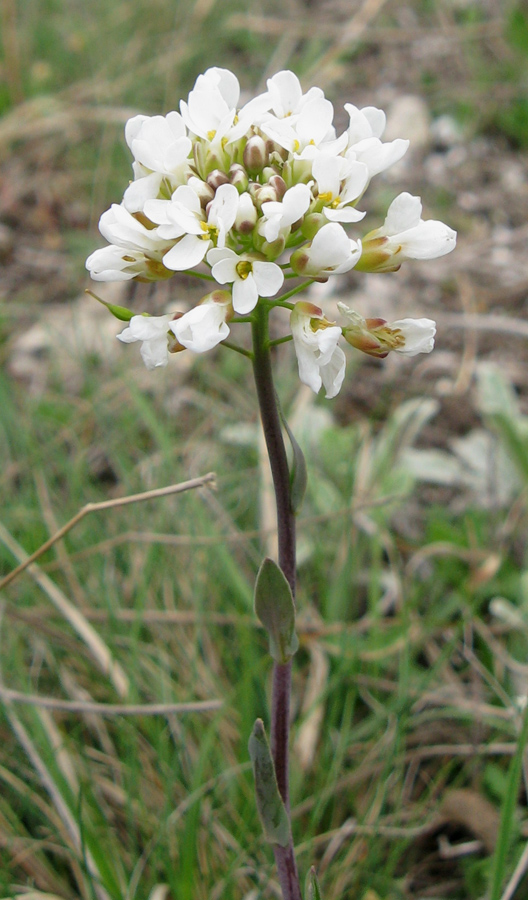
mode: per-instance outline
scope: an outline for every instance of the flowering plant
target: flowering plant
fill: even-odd
[[[422,220],[420,199],[403,192],[391,203],[383,225],[363,236],[347,234],[366,215],[358,207],[371,179],[404,157],[408,140],[382,141],[386,117],[379,108],[345,105],[350,124],[339,136],[333,126],[333,106],[317,86],[303,92],[296,74],[283,70],[268,80],[265,92],[241,106],[238,78],[228,70],[212,67],[199,76],[186,102],[165,116],[136,116],[128,121],[124,134],[133,156],[134,178],[121,200],[102,215],[99,228],[109,245],[92,253],[86,264],[94,281],[164,280],[184,270],[211,282],[212,289],[191,311],[152,316],[110,306],[110,311],[129,324],[118,337],[125,343],[141,341],[141,355],[148,369],[168,365],[170,356],[186,349],[199,354],[221,344],[252,359],[259,406],[275,485],[280,560],[265,560],[256,579],[255,608],[268,633],[274,665],[270,748],[259,719],[250,741],[259,811],[266,836],[273,846],[283,895],[286,900],[300,900],[301,896],[290,828],[288,789],[288,715],[292,656],[295,652],[295,514],[306,478],[300,450],[285,424],[294,449],[294,466],[289,467],[282,435],[281,419],[273,386],[270,348],[276,343],[293,339],[301,381],[330,398],[337,396],[345,376],[346,357],[340,341],[378,358],[394,351],[410,356],[433,350],[435,323],[429,319],[402,319],[390,324],[379,318],[365,318],[341,303],[344,325],[330,321],[319,307],[294,297],[314,281],[321,282],[355,268],[364,272],[395,272],[405,259],[430,259],[449,253],[455,247],[456,233],[443,222]],[[274,341],[269,336],[269,314],[276,306],[289,309],[291,333]],[[253,344],[251,352],[230,340],[233,326],[251,324]],[[309,893],[319,897],[312,872]],[[296,285],[280,294],[289,279]]]

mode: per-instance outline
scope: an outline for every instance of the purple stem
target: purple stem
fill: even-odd
[[[259,304],[256,309],[253,324],[253,368],[262,424],[270,463],[276,500],[279,556],[279,565],[288,581],[295,600],[296,576],[296,550],[295,519],[291,508],[290,485],[290,475],[273,381],[269,340],[267,308]],[[289,815],[289,726],[291,679],[291,662],[283,665],[275,663],[273,669],[271,723],[271,750],[280,793]],[[302,900],[291,834],[290,843],[286,848],[274,844],[274,853],[284,900]]]

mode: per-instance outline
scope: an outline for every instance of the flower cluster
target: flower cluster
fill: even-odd
[[[390,205],[384,224],[361,239],[349,237],[346,227],[359,223],[365,214],[357,208],[372,177],[399,161],[408,149],[407,140],[382,141],[386,115],[379,109],[344,105],[350,121],[344,133],[337,135],[333,125],[333,106],[320,89],[312,86],[305,94],[295,74],[284,70],[268,80],[266,92],[239,106],[240,86],[233,72],[214,67],[199,76],[186,102],[165,116],[136,116],[127,122],[125,136],[133,157],[133,178],[120,205],[115,204],[100,217],[99,229],[109,245],[92,253],[86,264],[94,281],[159,280],[189,270],[217,284],[195,309],[172,316],[128,315],[128,325],[118,337],[125,342],[141,341],[141,355],[148,368],[167,365],[169,354],[187,349],[200,354],[227,339],[233,323],[250,320],[259,303],[291,309],[291,328],[301,380],[317,391],[324,385],[327,398],[337,395],[344,377],[345,355],[337,342],[342,338],[361,351],[381,357],[394,350],[411,355],[433,349],[434,323],[427,319],[405,319],[389,324],[379,319],[365,319],[343,305],[344,327],[328,321],[318,307],[305,302],[289,303],[289,298],[313,281],[322,281],[355,268],[369,272],[395,271],[406,258],[426,259],[442,256],[455,248],[456,233],[439,221],[422,221],[420,199],[403,192]],[[301,285],[277,297],[287,278],[303,278]]]

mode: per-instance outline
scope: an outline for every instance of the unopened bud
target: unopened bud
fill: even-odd
[[[276,192],[278,201],[281,201],[285,194],[287,190],[287,186],[285,181],[281,176],[277,174],[273,174],[268,180],[268,184],[273,187]]]
[[[301,232],[304,238],[311,241],[315,235],[328,221],[322,213],[310,213],[304,217],[301,229]]]
[[[261,172],[268,161],[268,155],[266,147],[266,143],[263,138],[258,135],[253,135],[247,142],[243,152],[243,161],[246,168],[250,175],[255,175]]]
[[[214,197],[215,193],[212,187],[206,182],[195,176],[191,176],[188,181],[188,184],[198,196],[202,207],[204,210],[207,205]]]
[[[260,252],[263,253],[268,260],[273,261],[277,259],[282,253],[285,247],[285,240],[284,236],[280,235],[273,241],[271,242],[264,241],[259,248]]]
[[[215,191],[222,185],[229,183],[229,177],[222,171],[218,169],[215,169],[209,173],[206,180],[208,185]]]
[[[279,165],[286,161],[289,155],[287,150],[271,139],[266,139],[266,151],[268,155],[269,163],[271,165],[278,163]]]
[[[257,220],[257,211],[255,206],[249,193],[246,192],[240,195],[238,209],[234,225],[235,230],[242,234],[249,234],[253,229]]]
[[[249,180],[248,175],[244,167],[241,164],[235,163],[230,166],[228,175],[230,183],[233,184],[241,195],[248,189]]]
[[[278,199],[276,191],[272,186],[266,184],[262,186],[258,185],[255,191],[252,192],[254,201],[258,209],[261,209],[263,203],[271,201],[277,201]]]
[[[309,256],[305,248],[300,248],[293,252],[290,258],[290,265],[295,274],[303,277],[307,272],[309,261]]]

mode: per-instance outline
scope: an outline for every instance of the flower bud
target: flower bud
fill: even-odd
[[[264,254],[268,260],[272,261],[277,259],[283,252],[285,247],[285,239],[283,235],[279,235],[274,241],[270,242],[264,241],[259,248],[260,252]]]
[[[287,186],[283,178],[279,174],[275,173],[268,179],[268,184],[273,187],[276,192],[278,201],[281,201],[285,194],[287,189]]]
[[[269,161],[269,165],[279,164],[280,165],[287,160],[289,154],[287,150],[271,139],[266,139],[266,150]]]
[[[230,179],[224,172],[218,169],[215,169],[209,173],[206,180],[208,184],[215,192],[220,185],[229,183]]]
[[[247,191],[249,182],[248,174],[243,166],[237,163],[233,163],[230,167],[228,175],[230,183],[233,184],[241,195]]]
[[[307,240],[311,241],[315,235],[328,221],[322,213],[310,213],[304,217],[301,230],[303,237]]]
[[[245,192],[240,196],[237,214],[234,225],[235,230],[242,234],[250,234],[254,227],[257,221],[257,211],[249,193]]]
[[[205,209],[208,203],[213,199],[215,194],[213,188],[206,182],[195,176],[191,176],[188,181],[188,184],[199,197],[202,208]]]
[[[253,135],[247,142],[243,152],[243,159],[244,165],[250,175],[255,175],[261,172],[268,161],[268,154],[266,148],[266,143],[263,138],[258,135]]]
[[[310,274],[308,270],[310,259],[309,255],[307,251],[307,247],[301,247],[293,252],[290,258],[290,265],[295,274],[302,276]],[[327,278],[323,279],[327,281]]]
[[[255,203],[258,209],[260,210],[263,203],[271,201],[277,201],[277,194],[275,190],[272,186],[265,184],[267,185],[257,185],[255,190],[251,192]]]

